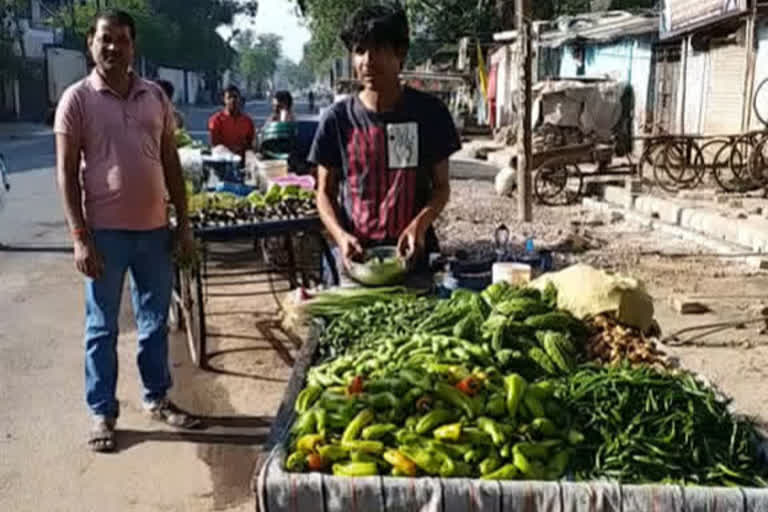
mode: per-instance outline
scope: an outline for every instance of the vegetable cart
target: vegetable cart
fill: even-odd
[[[492,333],[490,341],[469,342],[472,324],[435,311],[442,306],[421,302],[434,313],[419,316],[419,304],[410,310],[419,332],[404,340],[356,340],[340,352],[330,353],[320,339],[335,327],[315,324],[303,346],[267,442],[260,453],[252,479],[258,510],[265,512],[303,510],[334,511],[473,511],[624,511],[628,512],[709,510],[768,511],[768,490],[744,485],[765,474],[752,452],[744,452],[753,438],[725,408],[725,403],[691,374],[664,373],[648,368],[574,366],[563,343],[566,332],[578,333],[581,328],[567,313],[555,311],[552,299],[521,296],[493,285],[484,306],[473,294],[458,292],[448,300],[460,316],[481,307],[487,316],[482,325]],[[703,482],[731,482],[732,488],[652,484],[622,485],[616,480],[585,478],[584,465],[592,468],[593,458],[580,459],[567,473],[560,470],[560,453],[586,449],[590,454],[597,437],[605,442],[595,460],[626,481],[662,482],[654,474],[674,474],[673,461],[685,461],[687,483],[696,472]],[[507,336],[514,326],[518,333],[535,331],[535,339],[545,348],[551,369],[539,358],[543,350],[532,345],[527,354],[547,376],[543,381],[509,372],[519,358],[507,343],[524,344],[523,335]],[[344,423],[340,441],[318,432],[339,432],[332,408],[319,415],[334,399],[324,395],[339,387],[334,371],[345,371],[339,378],[355,375],[339,392],[341,402],[362,400],[366,407]],[[479,411],[467,377],[459,371],[464,362],[442,364],[418,374],[418,365],[401,367],[394,359],[425,361],[421,366],[430,367],[429,357],[473,362],[486,369],[471,375],[486,382]],[[637,432],[638,426],[685,424],[688,415],[700,424],[687,434],[672,427],[669,437],[676,445],[664,452],[664,441]],[[412,390],[420,397],[408,410],[421,410],[417,423],[403,422],[396,411],[403,405],[374,405],[372,392],[406,403]],[[553,406],[565,399],[550,393],[553,388],[568,393],[569,414],[592,417],[595,425],[556,419],[561,410]],[[479,449],[511,461],[504,451],[513,442],[514,464],[498,462],[486,472],[482,467],[489,459],[467,463]],[[493,368],[504,368],[504,389],[501,410],[494,410]],[[390,391],[398,387],[387,374],[405,381],[407,392],[360,391],[386,383]],[[333,462],[351,458],[352,462],[333,465],[333,476],[326,465],[314,468],[311,456]],[[455,416],[422,426],[434,413],[453,408]],[[420,409],[425,389],[437,399],[433,409]],[[635,417],[605,408],[603,401],[618,405],[621,410],[642,410]],[[545,467],[533,450],[534,446],[549,451]],[[455,388],[441,390],[447,378],[443,372],[454,374]],[[454,335],[426,335],[424,330],[438,327]],[[423,441],[427,455],[405,451]],[[389,324],[376,313],[371,322],[379,326]],[[293,467],[295,455],[306,456],[299,469]],[[362,368],[369,368],[365,383],[357,382]],[[381,458],[391,465],[386,470],[372,462]],[[615,424],[624,434],[603,433]],[[698,432],[717,422],[718,432]],[[395,434],[384,418],[402,427]],[[680,397],[688,401],[688,407],[673,404]],[[365,323],[366,313],[359,313],[358,320]],[[646,398],[638,401],[630,389]],[[440,461],[439,470],[427,466]],[[720,428],[721,421],[735,430]],[[584,433],[572,430],[581,424]],[[519,422],[513,421],[520,406]],[[706,454],[697,450],[706,444]],[[700,468],[714,468],[707,474]],[[502,362],[504,352],[510,362]]]
[[[339,279],[333,257],[323,233],[323,226],[318,216],[309,217],[222,226],[202,227],[195,229],[195,238],[202,244],[202,256],[200,264],[190,269],[179,271],[177,281],[177,288],[174,295],[178,306],[178,317],[183,320],[182,324],[185,330],[191,356],[200,368],[208,369],[208,355],[206,320],[206,304],[209,280],[215,276],[210,267],[211,259],[210,244],[240,241],[253,242],[253,249],[241,255],[247,259],[257,259],[258,241],[268,239],[283,239],[288,257],[287,272],[291,287],[298,286],[296,267],[291,237],[297,234],[313,237],[319,241],[323,257],[328,264],[334,282],[338,283]],[[274,268],[268,268],[266,272],[271,272]]]

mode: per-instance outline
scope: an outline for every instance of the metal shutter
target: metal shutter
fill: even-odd
[[[742,121],[745,97],[746,63],[746,46],[735,44],[729,45],[717,46],[710,49],[710,62],[709,85],[704,105],[703,119],[704,133],[709,134],[735,134],[741,132]]]

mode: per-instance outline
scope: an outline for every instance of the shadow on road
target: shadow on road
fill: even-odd
[[[73,251],[72,247],[50,246],[14,246],[2,244],[0,242],[0,252],[27,253],[72,253]]]
[[[123,430],[116,430],[118,451],[125,451],[145,442],[178,442],[208,445],[252,446],[264,443],[268,435],[269,424],[264,426],[264,420],[259,418],[258,426],[251,426],[235,427],[241,429],[256,429],[251,433],[226,433],[226,428],[218,427],[217,432],[195,431],[175,431],[157,430],[153,431]],[[248,418],[238,418],[240,422]],[[200,418],[207,422],[206,418]]]

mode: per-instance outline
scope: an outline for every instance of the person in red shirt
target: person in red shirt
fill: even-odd
[[[246,150],[252,147],[255,134],[254,124],[251,118],[241,110],[242,98],[239,90],[235,85],[230,85],[223,92],[224,109],[211,116],[208,122],[208,127],[211,146],[223,145],[236,154],[244,156]]]

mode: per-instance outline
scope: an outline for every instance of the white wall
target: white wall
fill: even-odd
[[[175,89],[174,93],[173,102],[183,103],[187,102],[184,96],[185,92],[185,77],[184,70],[180,69],[172,68],[158,67],[158,78],[169,81],[173,84]]]
[[[757,88],[764,80],[768,79],[768,19],[763,19],[758,21],[757,28],[757,48],[755,68],[754,87],[753,94],[758,92]],[[757,107],[762,117],[768,119],[768,84],[759,91],[757,98]],[[755,129],[763,126],[753,111],[751,114],[751,121],[750,126]],[[754,108],[752,103],[749,108]]]
[[[48,98],[51,104],[56,104],[64,91],[68,86],[84,77],[87,73],[87,67],[85,55],[80,51],[62,48],[52,48],[48,47],[46,54],[46,59],[48,90]]]
[[[203,78],[199,73],[188,71],[186,75],[187,75],[187,80],[188,94],[187,103],[192,104],[196,104],[198,100],[198,95],[201,89],[203,89]]]

